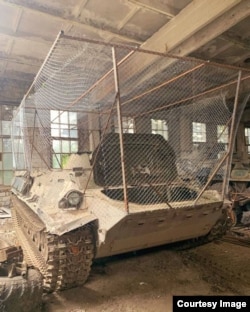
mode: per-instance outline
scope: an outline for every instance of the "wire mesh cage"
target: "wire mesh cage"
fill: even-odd
[[[236,117],[237,97],[241,81],[250,79],[249,72],[232,67],[219,65],[188,58],[176,57],[124,46],[71,37],[61,34],[56,41],[29,91],[24,98],[13,121],[13,139],[14,161],[16,170],[26,170],[30,172],[38,168],[60,170],[66,168],[71,154],[87,155],[91,168],[82,190],[85,194],[92,185],[91,178],[95,186],[101,188],[104,195],[113,200],[125,202],[125,206],[128,211],[131,204],[172,206],[179,207],[194,204],[205,190],[209,188],[214,181],[222,183],[225,178],[232,148],[232,131]]]

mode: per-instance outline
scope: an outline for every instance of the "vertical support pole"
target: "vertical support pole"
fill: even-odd
[[[30,173],[32,169],[33,159],[34,144],[35,138],[35,130],[37,115],[37,109],[35,109],[35,114],[33,123],[32,138],[32,142],[31,144],[32,146],[30,154],[30,166],[29,171]],[[25,162],[27,162],[27,159],[25,159]],[[26,156],[26,152],[24,155]]]
[[[120,96],[119,81],[117,64],[115,47],[112,47],[113,66],[114,70],[114,77],[116,96],[117,109],[118,129],[119,129],[120,145],[121,163],[122,173],[123,187],[124,197],[125,209],[128,214],[129,212],[128,200],[127,195],[127,187],[125,170],[124,153],[123,133],[122,122],[122,116],[121,109]]]
[[[243,106],[240,110],[239,105],[239,91],[242,73],[242,72],[243,71],[239,70],[235,96],[233,113],[230,131],[230,137],[228,151],[229,155],[227,159],[225,174],[225,178],[223,182],[223,200],[228,192],[229,184],[229,180],[231,169],[231,165],[232,161],[234,144],[235,144],[236,134],[240,120],[241,117],[244,109],[244,107]]]
[[[100,129],[99,126],[99,122],[98,117],[96,114],[92,114],[88,113],[88,126],[90,131],[89,132],[89,149],[90,151],[94,151],[96,147],[99,143],[100,141],[100,137],[98,129]]]

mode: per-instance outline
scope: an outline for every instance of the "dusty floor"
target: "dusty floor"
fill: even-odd
[[[116,257],[109,258],[104,262],[94,264],[89,280],[84,287],[45,296],[43,310],[45,312],[152,312],[161,312],[172,311],[172,295],[250,295],[250,248],[239,246],[224,242],[215,242],[185,251],[176,251],[166,246],[148,251]]]

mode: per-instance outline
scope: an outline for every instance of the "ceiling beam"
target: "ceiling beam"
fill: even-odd
[[[7,44],[7,47],[5,51],[6,53],[6,55],[10,55],[10,53],[12,49],[14,42],[13,40],[9,40]],[[3,64],[1,74],[4,75],[5,75],[6,70],[8,63],[7,59],[9,58],[0,58],[2,62],[3,60],[4,62],[4,66]]]
[[[1,98],[0,103],[0,105],[17,106],[20,104],[20,101],[7,100],[9,101],[3,100]]]
[[[17,30],[22,17],[23,11],[23,10],[24,9],[20,8],[17,13],[16,18],[14,22],[13,29],[14,27],[14,32],[15,34]],[[10,42],[12,43],[9,46],[9,48],[7,52],[7,55],[11,55],[11,52],[13,48],[14,42],[13,38]],[[8,58],[6,58],[5,66],[3,71],[3,75],[5,76],[6,70],[8,63]]]
[[[242,9],[241,2],[246,12],[247,7],[246,6],[250,1],[232,0],[225,0],[221,1],[213,0],[195,0],[187,6],[176,16],[144,43],[141,47],[145,49],[161,52],[166,52],[166,48],[171,54],[174,49],[180,50],[178,54],[184,56],[198,48],[225,30],[230,27],[230,21],[226,23],[224,17],[222,20],[223,27],[217,29],[213,26],[210,26],[221,16],[235,7],[234,14],[238,13],[236,7]],[[123,83],[151,65],[159,57],[140,53],[134,53],[130,58],[119,67],[120,82]],[[112,88],[112,79],[110,78],[102,81],[99,94],[96,92],[94,101],[100,101]],[[147,80],[159,71],[167,67],[169,63],[166,58],[162,63],[160,69],[157,65],[154,72],[150,72],[147,76],[143,76],[143,80]],[[194,35],[202,31],[203,35],[204,35],[203,40],[196,40],[194,43]],[[208,28],[213,29],[213,35],[211,32],[208,37],[206,34]],[[182,44],[186,44],[186,49],[180,48]],[[238,21],[243,18],[241,13],[238,17]],[[234,18],[234,22],[237,23],[236,18]],[[193,42],[190,46],[189,42]]]
[[[220,35],[238,23],[242,20],[250,15],[250,4],[249,0],[243,0],[237,5],[230,9],[203,29],[200,30],[187,40],[170,51],[174,54],[178,56],[188,55],[199,48]]]
[[[7,71],[3,74],[0,75],[0,79],[8,80],[12,81],[13,80],[17,81],[18,80],[30,83],[35,77],[37,71],[33,73],[30,73],[26,72],[26,73],[22,71],[18,71],[10,70],[12,71]]]
[[[87,4],[88,0],[82,0],[78,6],[76,4],[72,10],[72,17],[73,15],[76,20],[79,16],[81,12],[85,6]]]
[[[250,53],[249,51],[247,52],[243,52],[240,56],[236,56],[234,60],[233,64],[237,66],[242,66],[246,68],[249,68],[249,62],[246,62],[247,59],[248,61],[250,57]]]
[[[44,60],[45,59],[40,59],[30,58],[19,56],[12,57],[8,56],[4,56],[0,55],[0,61],[4,61],[12,63],[20,64],[21,65],[25,65],[30,67],[39,68]]]
[[[105,30],[102,28],[98,28],[87,24],[81,23],[76,18],[77,11],[74,12],[75,16],[75,17],[71,18],[53,15],[53,14],[30,8],[26,6],[22,5],[18,5],[14,3],[10,3],[5,1],[6,0],[0,0],[0,1],[3,5],[15,7],[23,10],[23,14],[25,12],[37,14],[44,16],[46,16],[57,21],[61,24],[63,29],[62,30],[67,27],[68,23],[77,26],[81,27],[85,27],[86,29],[91,31],[102,37],[105,40],[114,38],[114,36],[119,39],[120,39],[125,42],[133,42],[137,44],[141,44],[141,41],[133,39],[133,38],[118,34],[112,32],[107,30]],[[82,3],[82,8],[86,4],[84,0]],[[44,37],[44,41],[49,39]]]
[[[20,23],[23,13],[23,9],[21,8],[19,8],[16,18],[14,22],[13,29],[14,27],[14,32],[16,33]]]
[[[49,50],[49,48],[50,48],[55,38],[53,38],[53,40],[48,40],[48,38],[35,36],[36,35],[23,34],[19,34],[10,30],[4,30],[4,34],[3,31],[0,35],[0,40],[1,38],[1,37],[5,37],[11,40],[23,40],[28,41],[27,44],[31,44],[31,43],[35,44],[36,42],[39,43],[43,43],[47,45]]]
[[[161,2],[154,0],[128,0],[128,2],[130,2],[136,5],[137,6],[159,13],[165,15],[169,18],[171,19],[172,18],[178,14],[178,10],[177,10],[170,6],[166,4],[162,4]]]
[[[215,0],[193,0],[189,5],[185,7],[182,11],[165,25],[142,45],[143,48],[160,52],[167,52],[173,50],[176,46],[180,44],[189,38],[201,29],[208,25],[221,15],[229,10],[233,7],[241,2],[241,0],[225,0],[221,1]]]
[[[139,9],[138,7],[134,7],[134,8],[130,10],[130,11],[125,17],[119,24],[117,28],[119,30],[121,30],[132,17],[137,13]]]
[[[250,50],[250,41],[245,39],[238,39],[230,33],[228,33],[220,36],[221,39],[227,42],[231,43],[232,46],[236,46],[246,50]]]
[[[204,59],[204,53],[206,56],[205,60],[209,60],[213,58],[216,58],[217,55],[219,55],[229,49],[232,45],[231,43],[227,43],[223,42],[223,45],[219,44],[221,45],[217,46],[217,39],[216,42],[209,44],[201,51],[199,51],[192,53],[192,56],[202,59]],[[221,37],[218,37],[218,40],[221,41],[219,38]]]

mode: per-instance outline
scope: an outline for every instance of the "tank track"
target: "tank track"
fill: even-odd
[[[56,290],[62,290],[83,285],[88,278],[94,254],[94,236],[92,226],[88,225],[64,234],[60,236],[48,233],[44,224],[32,210],[27,207],[23,202],[22,204],[15,198],[12,210],[12,215],[14,226],[24,253],[25,259],[29,266],[37,267],[44,277],[44,281],[43,285],[45,290],[49,292]]]

